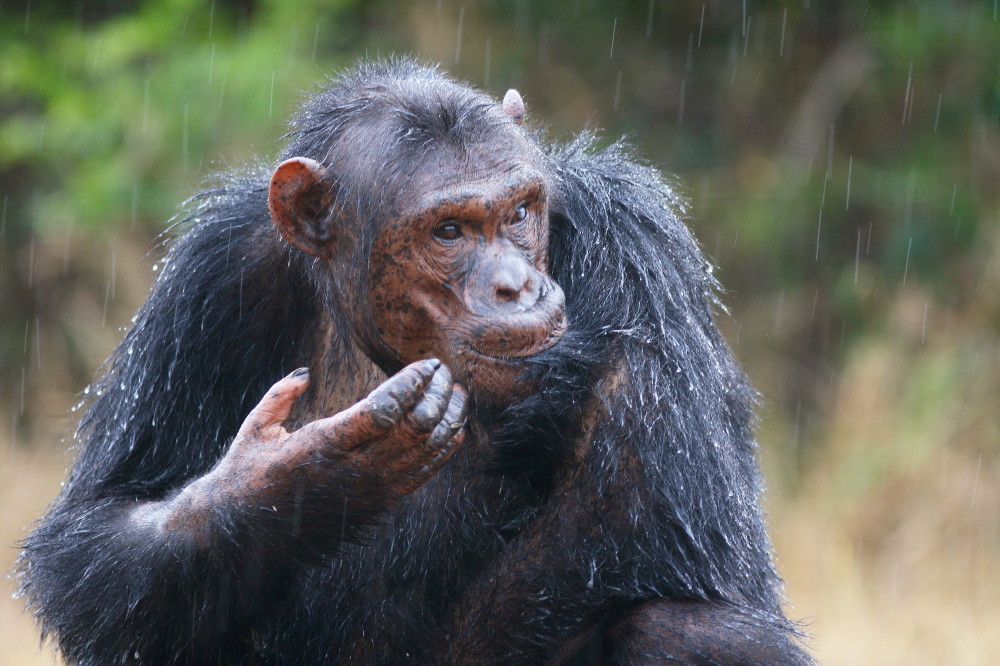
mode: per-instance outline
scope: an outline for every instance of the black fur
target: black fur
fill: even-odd
[[[172,244],[152,294],[94,386],[77,435],[81,452],[65,488],[25,546],[19,569],[30,608],[70,661],[85,664],[174,663],[397,663],[410,657],[424,663],[532,663],[571,656],[565,645],[577,636],[578,660],[744,662],[743,652],[724,650],[734,634],[773,663],[808,663],[780,609],[780,591],[758,502],[761,485],[754,454],[751,391],[712,321],[716,284],[683,219],[683,204],[655,170],[638,164],[621,143],[598,151],[589,134],[561,147],[541,144],[552,204],[551,273],[565,291],[570,329],[560,343],[531,362],[539,390],[502,410],[480,405],[464,448],[433,480],[371,524],[372,513],[351,505],[318,551],[281,538],[286,507],[251,507],[221,519],[212,548],[150,536],[129,525],[124,513],[140,501],[165,498],[218,462],[247,412],[274,381],[313,357],[323,321],[347,321],[346,289],[317,275],[313,259],[281,242],[266,212],[268,167],[234,175],[190,201],[183,235]],[[492,100],[408,60],[360,65],[311,98],[294,125],[285,154],[341,161],[333,213],[382,220],[390,203],[380,196],[435,143],[490,141]],[[620,621],[648,604],[708,601],[719,627],[697,625],[706,644],[683,649],[676,633],[653,649],[646,643],[610,644],[628,632]],[[390,113],[395,133],[378,137],[355,131]],[[341,329],[331,356],[347,359],[348,336]]]

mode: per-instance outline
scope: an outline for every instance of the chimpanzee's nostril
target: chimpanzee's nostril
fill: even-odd
[[[539,282],[537,274],[533,267],[522,258],[513,254],[508,254],[491,267],[490,276],[491,285],[490,291],[493,295],[494,303],[499,306],[516,305],[523,309],[528,309],[535,305],[539,297]]]
[[[511,302],[519,300],[522,289],[515,287],[511,284],[506,282],[502,282],[495,285],[496,300],[502,303]]]

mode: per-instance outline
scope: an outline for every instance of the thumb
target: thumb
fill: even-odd
[[[299,396],[305,391],[309,384],[309,369],[304,367],[296,370],[273,385],[264,397],[245,419],[240,429],[239,435],[258,435],[264,430],[273,426],[279,426],[288,418],[292,408]]]

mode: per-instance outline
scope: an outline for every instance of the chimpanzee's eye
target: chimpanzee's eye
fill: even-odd
[[[524,221],[527,217],[528,213],[526,204],[522,204],[518,206],[514,213],[513,223],[519,223]]]
[[[460,224],[455,220],[448,219],[443,221],[436,226],[433,231],[433,235],[440,240],[449,241],[455,241],[463,235]]]

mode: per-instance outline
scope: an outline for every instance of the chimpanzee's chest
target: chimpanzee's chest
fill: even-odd
[[[415,657],[421,663],[447,637],[443,628],[454,622],[455,613],[480,577],[489,573],[512,537],[530,518],[523,498],[517,498],[521,512],[511,509],[517,487],[505,474],[481,471],[475,479],[467,475],[471,454],[460,456],[427,485],[395,505],[356,542],[322,566],[304,570],[294,582],[299,591],[291,595],[292,606],[275,615],[274,629],[263,639],[265,657],[304,663],[394,663]],[[470,454],[478,444],[469,441]]]

